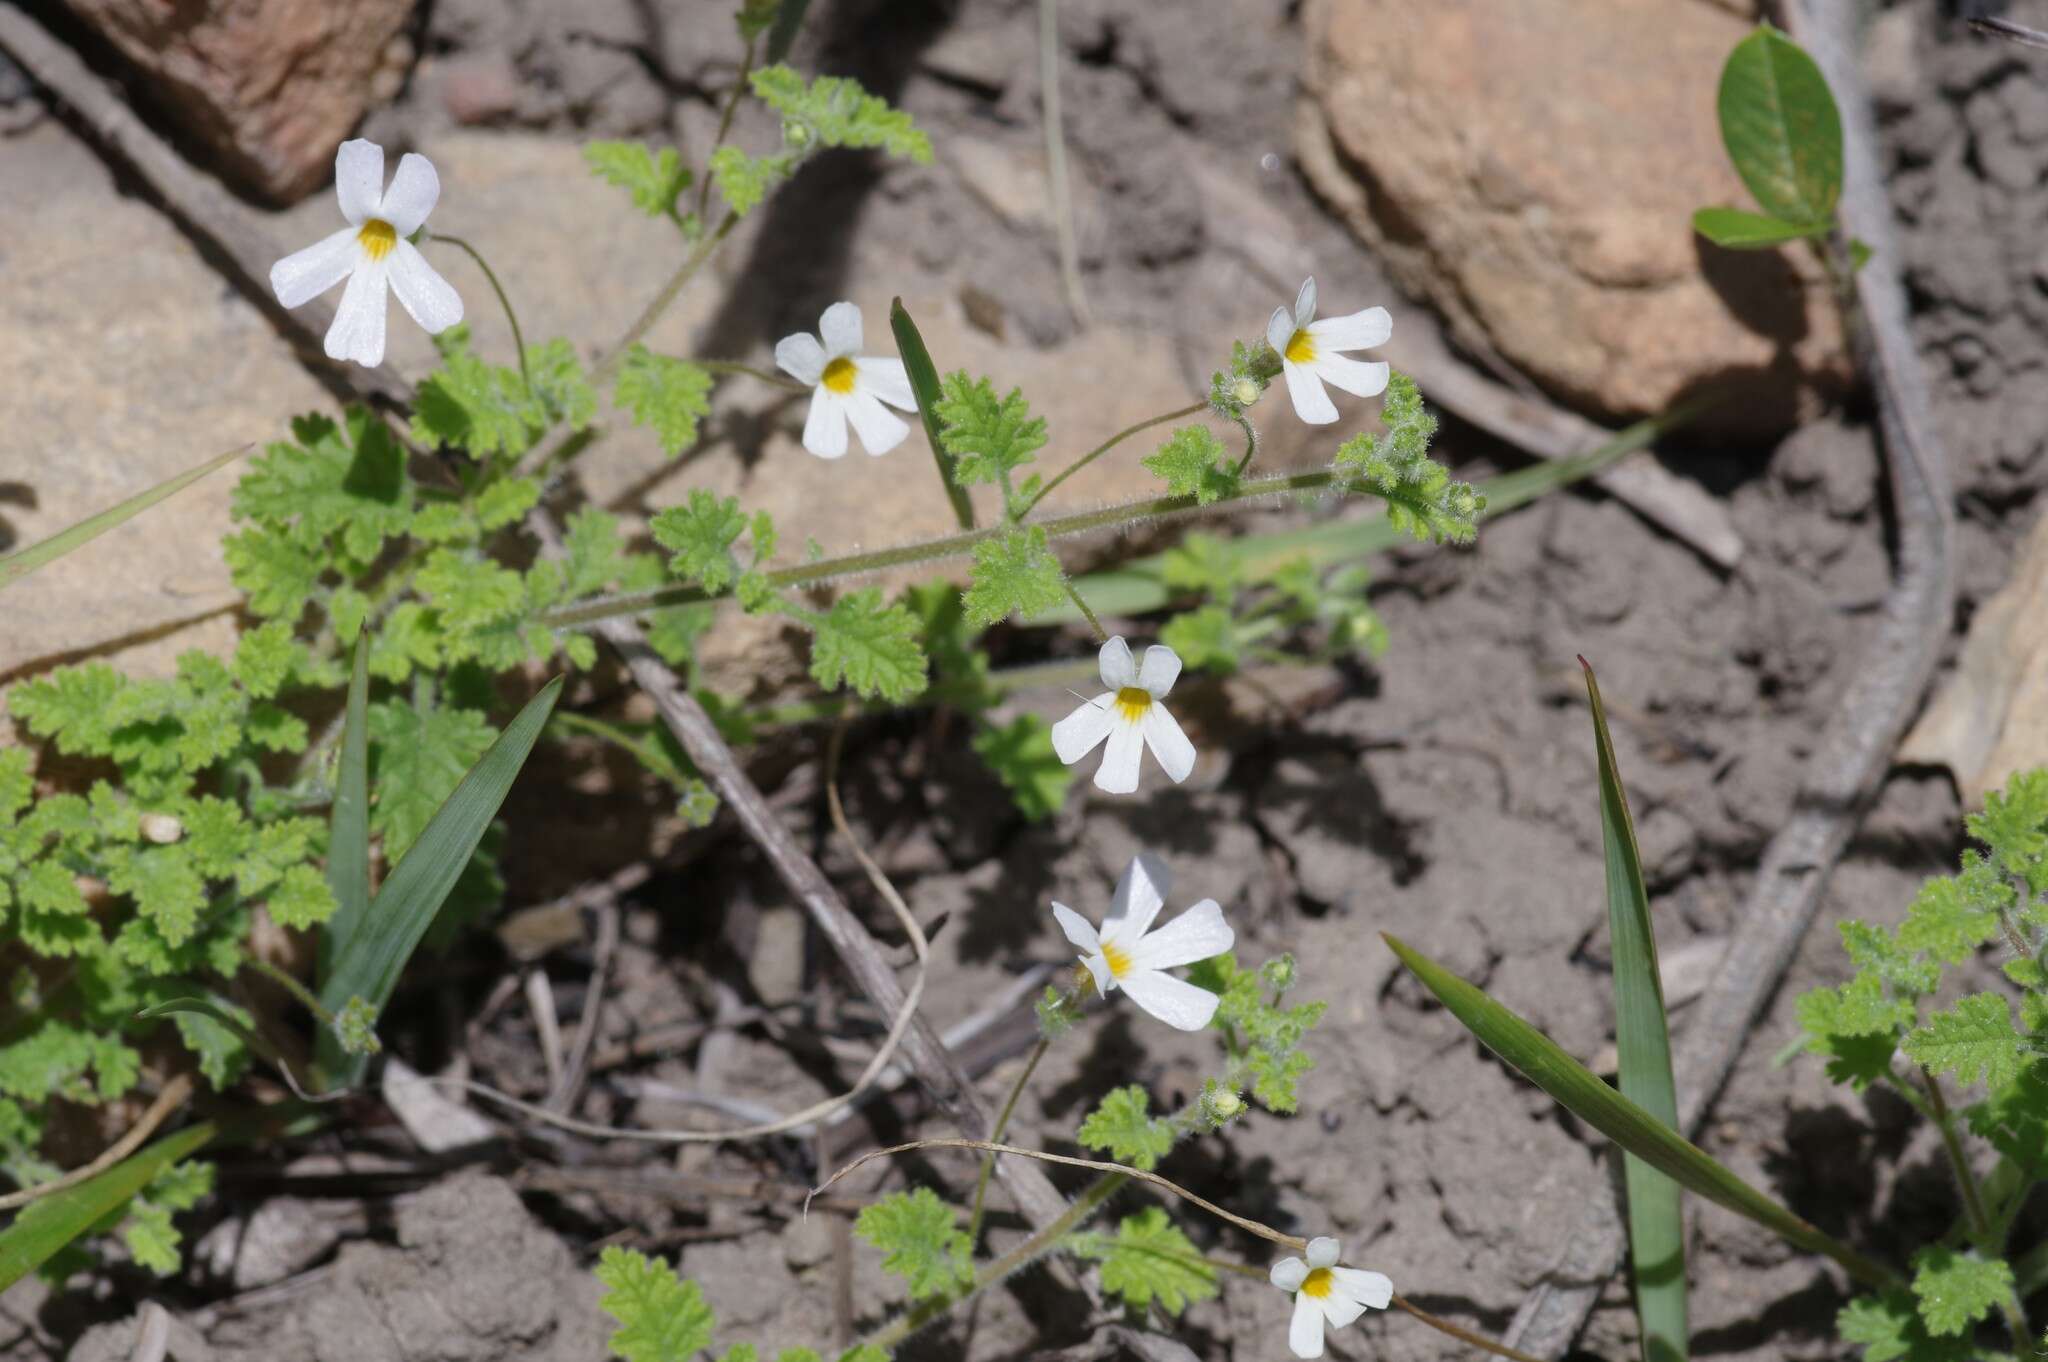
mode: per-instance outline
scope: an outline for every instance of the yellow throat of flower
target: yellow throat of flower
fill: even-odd
[[[398,238],[394,226],[380,219],[371,219],[362,226],[357,237],[358,243],[371,261],[380,261],[394,249]]]
[[[1299,364],[1311,362],[1316,358],[1316,350],[1313,339],[1306,329],[1296,329],[1285,346],[1284,355],[1287,360]]]
[[[1127,686],[1119,689],[1116,694],[1114,704],[1120,716],[1127,722],[1136,723],[1142,720],[1153,704],[1153,696],[1142,687]]]
[[[832,392],[843,395],[852,392],[855,386],[856,370],[853,361],[843,356],[831,360],[824,368],[821,380],[823,386]]]
[[[1304,1280],[1299,1290],[1301,1294],[1320,1299],[1329,1297],[1333,1291],[1334,1279],[1329,1268],[1318,1268],[1311,1271]]]
[[[1132,963],[1129,954],[1117,945],[1104,940],[1101,944],[1101,950],[1108,970],[1113,980],[1121,980],[1129,971]]]

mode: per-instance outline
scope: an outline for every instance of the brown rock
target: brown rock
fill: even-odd
[[[1720,64],[1749,26],[1727,6],[1695,0],[1618,4],[1605,0],[1446,0],[1422,6],[1398,0],[1310,0],[1306,100],[1298,126],[1298,153],[1311,180],[1408,288],[1441,308],[1462,345],[1503,358],[1566,402],[1607,419],[1636,419],[1700,388],[1739,387],[1740,401],[1723,402],[1708,419],[1723,429],[1763,432],[1787,427],[1846,379],[1840,328],[1820,270],[1801,249],[1739,254],[1711,247],[1691,233],[1690,216],[1701,205],[1751,206],[1720,145],[1714,102]]]
[[[288,203],[323,183],[331,171],[335,151],[374,100],[394,94],[411,49],[399,35],[413,8],[413,0],[211,0],[67,0],[72,10],[131,62],[151,95],[179,126],[219,158],[219,167],[236,186],[265,199]]]

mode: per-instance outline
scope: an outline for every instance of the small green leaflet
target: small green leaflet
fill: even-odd
[[[672,551],[671,570],[681,578],[698,582],[709,592],[721,591],[738,579],[739,569],[730,548],[747,528],[747,517],[741,512],[737,498],[719,498],[704,489],[693,489],[683,505],[663,510],[655,516],[649,527],[657,543]]]
[[[997,538],[985,540],[974,548],[970,587],[961,597],[967,623],[976,628],[988,626],[1014,613],[1028,616],[1059,604],[1065,597],[1064,574],[1041,526],[1021,526]]]
[[[917,617],[901,604],[884,604],[880,588],[866,587],[841,597],[826,614],[808,613],[801,618],[814,630],[811,676],[827,689],[846,686],[865,698],[879,698],[901,703],[914,698],[925,689],[927,661],[920,645],[921,628]]]
[[[2014,1279],[2011,1267],[2001,1259],[1986,1259],[1940,1246],[1924,1248],[1915,1255],[1912,1289],[1928,1332],[1935,1335],[1960,1335],[1999,1306],[2013,1290]]]
[[[1954,1072],[1959,1082],[1970,1083],[1981,1078],[1989,1088],[1999,1088],[2013,1082],[2032,1051],[2014,1028],[2007,1001],[1997,994],[1981,993],[1961,998],[1952,1009],[1931,1015],[1926,1025],[1908,1035],[1903,1047],[1908,1055],[1937,1074]]]
[[[1177,1136],[1169,1121],[1151,1117],[1149,1098],[1141,1086],[1133,1084],[1111,1090],[1081,1125],[1077,1137],[1086,1148],[1108,1151],[1113,1160],[1149,1171],[1173,1148]]]
[[[971,379],[965,371],[955,371],[942,379],[940,400],[934,410],[941,423],[941,442],[955,460],[955,474],[961,485],[1004,483],[1012,471],[1031,462],[1047,438],[1045,419],[1031,416],[1028,404],[1019,390],[1013,388],[1007,396],[999,398],[987,378]]]
[[[787,125],[794,123],[818,143],[830,147],[879,147],[889,154],[927,165],[933,155],[928,137],[914,126],[908,114],[891,108],[886,101],[867,92],[856,80],[823,75],[808,83],[787,65],[777,64],[750,73],[753,92],[785,118],[785,141],[791,141]]]
[[[682,165],[675,148],[653,149],[640,143],[620,141],[597,141],[584,145],[583,155],[595,175],[606,182],[627,190],[635,206],[650,218],[673,214],[677,198],[693,182],[690,170]]]
[[[687,1362],[711,1343],[715,1317],[696,1283],[680,1279],[666,1261],[614,1246],[604,1249],[594,1275],[608,1289],[598,1304],[621,1324],[608,1338],[610,1353],[626,1362]]]
[[[964,1231],[957,1227],[955,1211],[926,1186],[893,1194],[860,1211],[854,1230],[863,1240],[884,1252],[883,1269],[905,1278],[912,1301],[938,1295],[972,1281],[971,1246]]]
[[[1389,519],[1395,528],[1421,541],[1468,543],[1476,536],[1476,521],[1486,502],[1469,483],[1453,480],[1443,467],[1428,456],[1428,447],[1437,429],[1437,420],[1426,408],[1411,377],[1395,371],[1390,377],[1382,407],[1383,434],[1362,434],[1342,444],[1335,457],[1336,470],[1355,475],[1366,489],[1387,501]]]
[[[1102,1234],[1073,1236],[1068,1246],[1079,1256],[1100,1262],[1102,1288],[1121,1297],[1129,1307],[1143,1312],[1156,1301],[1168,1314],[1178,1315],[1192,1302],[1213,1299],[1218,1293],[1215,1268],[1204,1261],[1201,1253],[1160,1207],[1154,1206],[1122,1219],[1115,1237]]]
[[[1144,467],[1166,480],[1170,495],[1194,495],[1200,505],[1208,505],[1234,492],[1239,484],[1227,451],[1215,434],[1205,427],[1192,425],[1176,429],[1156,453],[1142,461]]]
[[[1029,821],[1041,821],[1059,811],[1076,776],[1075,769],[1060,761],[1051,743],[1049,726],[1037,716],[1023,713],[1004,725],[987,724],[972,739],[975,751],[1002,782],[1020,813]]]
[[[627,352],[616,383],[615,396],[619,404],[631,412],[636,423],[652,429],[665,453],[673,458],[696,443],[699,421],[709,412],[710,375],[698,366],[653,353],[637,342]]]

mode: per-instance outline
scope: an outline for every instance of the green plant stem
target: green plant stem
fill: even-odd
[[[245,951],[244,964],[281,986],[325,1027],[332,1028],[337,1023],[334,1014],[297,978],[269,961]]]
[[[527,350],[516,312],[498,277],[481,252],[465,239],[430,231],[428,239],[452,245],[468,254],[482,271],[505,313],[512,333],[522,380],[530,395],[533,387],[528,365]]]
[[[1051,538],[1082,534],[1153,518],[1203,511],[1234,502],[1339,487],[1350,480],[1347,474],[1326,470],[1259,478],[1204,508],[1194,494],[1173,495],[1117,504],[1036,523]],[[1010,525],[1001,524],[893,548],[827,559],[766,573],[769,585],[776,588],[803,586],[844,576],[966,556],[982,542],[1009,532]],[[550,610],[535,617],[533,622],[549,629],[579,626],[614,617],[717,598],[698,587],[680,585],[622,594]]]
[[[1086,620],[1095,635],[1098,642],[1106,643],[1109,637],[1099,619],[1079,593],[1070,579],[1063,577],[1061,585],[1064,591]]]
[[[700,178],[695,213],[701,218],[707,206],[712,182],[710,171],[711,157],[725,142],[733,122],[737,106],[746,89],[756,54],[757,37],[750,37],[747,41],[743,57],[721,112],[720,119],[712,144],[705,154],[704,169]]]
[[[1028,1082],[1050,1045],[1050,1037],[1042,1035],[1028,1055],[1025,1065],[1013,1083],[988,1138],[994,1142],[1002,1142],[1015,1108]],[[984,1216],[986,1191],[992,1174],[997,1156],[988,1153],[983,1159],[977,1180],[967,1233],[971,1253],[978,1247],[980,1231]]]
[[[1994,1240],[1992,1223],[1985,1210],[1981,1188],[1968,1160],[1955,1127],[1955,1119],[1947,1103],[1939,1080],[1927,1067],[1921,1066],[1920,1071],[1927,1095],[1930,1113],[1940,1133],[1944,1147],[1957,1181],[1974,1239],[1980,1251],[1988,1255],[2002,1257],[2004,1245]],[[2009,1292],[2001,1302],[2001,1311],[2014,1347],[2015,1355],[2024,1356],[2032,1338],[2023,1308],[2016,1294]]]
[[[698,242],[684,261],[629,328],[593,368],[590,381],[593,389],[601,389],[609,382],[629,349],[644,338],[680,293],[715,252],[738,223],[739,214],[728,212],[717,227]]]
[[[1145,430],[1163,423],[1198,413],[1207,407],[1207,402],[1197,402],[1186,407],[1145,419],[1118,432],[1093,449],[1081,456],[1046,483],[1027,501],[1017,509],[1016,518],[1021,521],[1054,489],[1126,439]]]
[[[689,778],[658,746],[637,737],[621,725],[571,711],[557,710],[550,718],[551,724],[599,738],[620,747],[635,758],[645,767],[679,785]]]
[[[688,361],[697,367],[711,373],[744,375],[773,386],[797,393],[807,393],[813,390],[790,378],[738,362],[704,359]]]
[[[1130,1180],[1122,1173],[1109,1173],[1099,1176],[1060,1216],[976,1273],[971,1284],[944,1295],[928,1298],[880,1329],[859,1340],[860,1345],[892,1350],[915,1332],[990,1287],[997,1284],[1044,1253],[1056,1248],[1060,1240],[1076,1229]]]

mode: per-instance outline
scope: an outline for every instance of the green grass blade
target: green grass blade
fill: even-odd
[[[962,530],[975,528],[974,508],[966,491],[957,481],[940,439],[940,425],[935,409],[940,397],[939,378],[934,364],[914,322],[898,297],[892,300],[890,316],[891,327],[907,372],[939,474]]]
[[[1736,172],[1767,215],[1795,224],[1831,221],[1842,189],[1843,139],[1838,109],[1817,64],[1795,42],[1765,23],[1734,47],[1724,66],[1716,98],[1722,138]]]
[[[1653,929],[1633,824],[1593,669],[1582,658],[1595,734],[1619,1058],[1621,1094],[1675,1133],[1678,1119],[1669,1034]],[[1688,1327],[1681,1187],[1673,1179],[1632,1154],[1626,1154],[1624,1168],[1630,1248],[1644,1362],[1683,1362],[1688,1356]]]
[[[1858,1281],[1878,1289],[1904,1286],[1896,1273],[1818,1230],[1740,1178],[1689,1141],[1607,1085],[1529,1023],[1478,988],[1387,933],[1381,936],[1404,964],[1483,1044],[1585,1123],[1692,1192],[1763,1225],[1795,1245],[1833,1259]]]
[[[1793,240],[1824,235],[1832,228],[1830,222],[1808,223],[1787,222],[1774,217],[1726,207],[1710,207],[1697,210],[1693,217],[1694,230],[1718,246],[1736,250],[1769,249]]]
[[[381,1014],[403,969],[473,855],[545,725],[563,684],[558,676],[528,703],[458,784],[371,901],[361,929],[338,943],[320,994],[322,1005],[338,1016],[353,997],[363,997]],[[352,1083],[359,1077],[368,1057],[347,1057],[334,1074]]]
[[[801,27],[809,7],[810,0],[781,0],[769,36],[766,51],[766,63],[773,64],[783,61]]]
[[[361,929],[370,905],[369,828],[366,715],[368,634],[366,629],[357,639],[339,746],[339,761],[331,818],[326,878],[339,906],[324,927],[321,975],[323,982],[332,972],[332,960]]]
[[[246,453],[251,446],[244,445],[170,478],[37,544],[0,558],[0,590],[123,523]]]
[[[0,1231],[0,1293],[121,1209],[163,1169],[197,1151],[218,1133],[215,1124],[207,1122],[187,1127],[144,1148],[100,1174],[29,1204],[4,1231]]]

